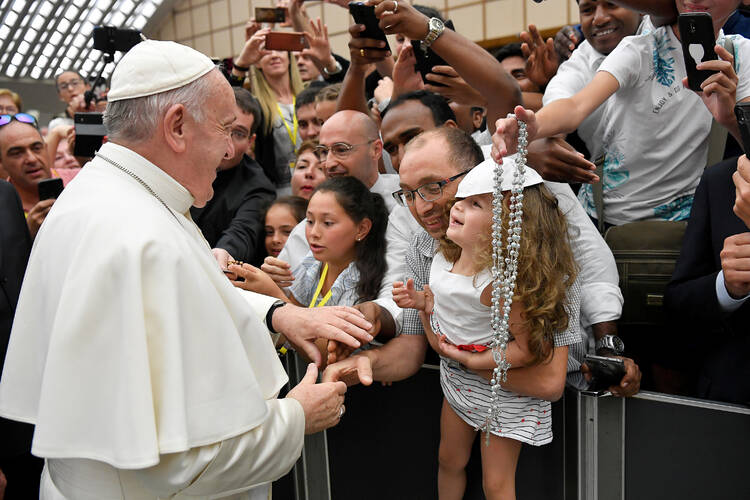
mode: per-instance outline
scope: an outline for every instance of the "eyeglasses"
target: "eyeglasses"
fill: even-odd
[[[415,195],[416,192],[424,201],[429,202],[435,201],[441,197],[443,193],[443,187],[447,184],[468,173],[468,171],[465,171],[443,180],[424,184],[413,190],[400,190],[392,193],[393,198],[402,206],[414,205]]]
[[[363,143],[353,145],[343,142],[338,142],[333,144],[329,147],[324,145],[319,145],[314,148],[315,155],[321,160],[325,160],[330,152],[336,157],[341,159],[346,157],[357,147],[373,143],[377,139],[373,139]]]
[[[10,114],[6,114],[0,115],[0,127],[4,126],[10,123],[14,120],[23,123],[31,124],[33,126],[38,129],[38,125],[36,119],[32,115],[24,113],[17,113],[12,115]]]
[[[70,81],[58,84],[58,89],[61,91],[72,89],[82,84],[83,84],[83,80],[79,79],[81,78],[71,79]]]

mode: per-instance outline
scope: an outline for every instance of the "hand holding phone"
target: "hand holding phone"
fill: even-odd
[[[273,31],[265,34],[265,49],[292,52],[298,52],[308,47],[308,44],[304,34],[299,32],[281,32]]]
[[[286,11],[283,7],[277,8],[269,8],[257,7],[254,9],[255,17],[255,21],[259,23],[283,23],[286,18]]]
[[[688,77],[688,87],[695,92],[702,92],[701,84],[716,71],[708,70],[699,70],[695,67],[701,62],[718,59],[714,49],[716,42],[711,14],[703,12],[679,14],[678,23],[685,64]]]
[[[352,2],[348,4],[350,13],[354,19],[355,23],[360,24],[365,26],[365,30],[359,34],[359,38],[366,38],[378,40],[385,42],[385,46],[380,50],[391,51],[384,31],[380,28],[378,19],[375,14],[375,7],[371,5],[367,5],[362,2]]]
[[[623,360],[618,358],[590,355],[586,354],[584,358],[584,362],[588,367],[593,377],[591,384],[591,390],[604,390],[612,386],[619,384],[626,373],[626,368]]]

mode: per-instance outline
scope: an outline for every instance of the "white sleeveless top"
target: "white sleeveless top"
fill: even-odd
[[[450,272],[453,266],[439,251],[432,260],[429,285],[435,296],[435,304],[432,320],[437,322],[441,331],[454,345],[480,344],[485,345],[489,343],[492,337],[492,330],[490,324],[490,307],[481,304],[480,297],[483,290],[490,283],[492,278],[490,270],[486,269],[475,276],[466,276]]]

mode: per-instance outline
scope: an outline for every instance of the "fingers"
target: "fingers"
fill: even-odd
[[[310,360],[314,362],[313,366],[316,366],[316,375],[317,373],[317,366],[321,366],[322,361],[322,357],[320,352],[315,344],[311,341],[307,340],[304,340],[296,344],[297,348],[301,348],[305,353]],[[304,377],[307,377],[310,369],[308,367],[308,371]]]
[[[318,370],[317,366],[313,363],[308,364],[306,372],[303,378],[298,384],[315,384],[317,380]]]
[[[614,386],[609,389],[615,396],[622,397],[626,397],[631,396],[638,392],[640,387],[641,373],[637,364],[631,358],[620,358],[624,361],[626,369],[626,373],[621,382],[618,386]]]
[[[415,287],[414,280],[410,278],[411,279],[408,279],[406,283],[406,287],[407,291],[415,291]]]
[[[371,365],[369,358],[365,356],[361,356],[356,359],[356,368],[360,381],[363,385],[367,386],[371,385],[373,381],[373,377]]]
[[[455,69],[450,66],[444,65],[437,65],[432,67],[431,74],[439,74],[454,78],[460,78],[460,76],[455,70]],[[413,49],[412,52],[413,54]]]

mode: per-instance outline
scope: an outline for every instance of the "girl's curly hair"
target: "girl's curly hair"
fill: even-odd
[[[523,190],[523,218],[515,293],[513,301],[523,305],[522,317],[529,332],[529,347],[538,363],[549,359],[552,353],[555,333],[568,329],[569,316],[565,307],[567,290],[576,280],[578,270],[569,241],[567,221],[558,206],[557,198],[542,183]],[[489,227],[487,234],[475,235],[484,250],[477,255],[476,270],[492,268],[491,236]],[[449,262],[456,262],[461,254],[461,248],[445,237],[440,240],[439,250]],[[508,196],[504,200],[503,221],[504,234],[507,234],[508,220]],[[507,255],[503,248],[503,259]]]

